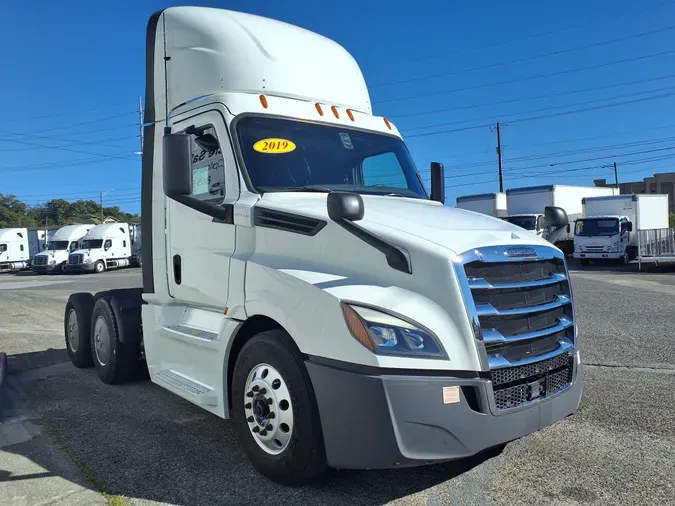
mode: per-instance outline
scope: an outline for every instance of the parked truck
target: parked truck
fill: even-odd
[[[625,265],[638,256],[639,231],[667,229],[669,225],[669,216],[668,195],[648,194],[629,194],[586,198],[582,200],[583,210],[583,217],[576,220],[574,230],[574,258],[581,260],[582,264],[586,264],[590,261],[600,261],[621,260]]]
[[[506,194],[502,192],[491,193],[471,195],[457,197],[456,202],[457,208],[463,209],[483,214],[494,217],[502,217],[507,215],[507,207]]]
[[[582,391],[583,375],[571,288],[565,258],[550,243],[499,219],[445,206],[443,166],[432,162],[430,195],[395,124],[372,113],[370,96],[358,64],[348,52],[330,39],[279,21],[226,10],[195,7],[174,7],[155,13],[148,23],[145,127],[142,164],[143,287],[71,295],[66,305],[64,326],[69,357],[76,367],[94,366],[104,383],[118,383],[148,372],[151,381],[221,418],[232,418],[245,453],[260,473],[282,484],[307,482],[328,467],[365,469],[396,468],[463,458],[532,433],[577,411]],[[552,228],[568,224],[565,210],[551,206],[544,211]]]
[[[30,254],[28,236],[28,230],[25,228],[6,228],[0,230],[0,272],[8,272],[26,269],[29,265],[30,261]]]
[[[95,225],[76,224],[60,227],[52,236],[45,250],[34,256],[31,263],[31,267],[33,271],[39,274],[50,273],[61,273],[65,272],[69,254],[80,248],[80,241]]]
[[[100,273],[106,270],[115,269],[129,266],[134,261],[133,244],[133,227],[126,223],[110,223],[93,226],[80,241],[79,248],[70,253],[64,269],[65,272],[95,272]]]
[[[565,255],[572,254],[574,250],[574,222],[582,213],[582,199],[586,197],[601,196],[618,194],[619,190],[607,187],[596,187],[565,185],[545,185],[507,189],[506,193],[508,213],[503,219],[546,239],[560,249]],[[552,231],[545,224],[544,208],[548,206],[561,207],[565,210],[570,221],[568,226],[563,229]]]
[[[47,244],[57,229],[53,228],[27,228],[28,235],[29,251],[30,261],[32,262],[33,258],[39,253],[45,250]]]

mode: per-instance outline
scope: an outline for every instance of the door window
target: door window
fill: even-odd
[[[104,246],[104,250],[106,251],[111,248],[112,244],[112,241],[109,239],[105,241]]]
[[[220,143],[213,125],[207,125],[202,127],[189,129],[191,149],[191,167],[193,190],[191,197],[207,202],[216,203],[222,202],[225,195],[225,163]]]

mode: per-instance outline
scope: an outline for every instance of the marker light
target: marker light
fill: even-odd
[[[355,121],[354,115],[350,109],[347,109],[346,112],[351,121]]]
[[[447,354],[435,335],[430,331],[420,326],[383,312],[368,308],[343,303],[342,308],[347,325],[354,338],[367,348],[377,354],[407,356],[425,358],[436,358],[447,359]]]
[[[321,105],[318,103],[315,104],[316,109],[320,116],[323,116],[324,113],[323,112]]]
[[[339,114],[337,108],[334,106],[332,106],[331,109],[334,115],[338,120],[339,118]]]
[[[383,118],[384,121],[389,130],[392,130],[392,126],[390,122],[385,118]]]
[[[260,95],[259,98],[262,105],[266,110],[268,107],[268,103],[266,98],[264,95]]]

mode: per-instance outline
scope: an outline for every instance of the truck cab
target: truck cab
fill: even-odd
[[[50,273],[60,273],[65,272],[69,254],[79,249],[80,245],[80,241],[89,231],[94,225],[67,225],[55,231],[47,244],[45,250],[34,256],[31,263],[31,267],[33,271],[39,274]]]
[[[581,260],[583,264],[587,264],[590,260],[620,260],[625,264],[629,263],[635,255],[635,242],[632,238],[633,224],[627,216],[615,215],[604,215],[580,218],[575,221],[574,244],[574,258]]]
[[[28,230],[25,228],[7,228],[5,229],[0,229],[0,272],[4,272],[22,270],[29,266],[30,258],[30,254],[28,236]]]
[[[581,399],[583,375],[569,274],[563,254],[548,242],[503,220],[443,205],[445,182],[441,164],[431,164],[431,192],[426,189],[405,143],[393,122],[373,114],[369,93],[358,64],[346,50],[330,39],[282,22],[229,10],[176,6],[154,14],[148,23],[146,101],[142,178],[143,288],[71,295],[65,310],[66,345],[72,362],[79,367],[94,366],[103,382],[124,382],[143,369],[152,382],[222,418],[233,418],[243,449],[259,473],[282,484],[306,483],[327,467],[375,469],[420,465],[466,457],[541,429],[575,412]],[[561,208],[551,224],[568,223]]]
[[[79,242],[79,248],[69,253],[67,263],[64,268],[64,272],[95,272],[99,273],[109,269],[124,267],[130,265],[131,254],[131,239],[128,223],[111,223],[93,226]]]

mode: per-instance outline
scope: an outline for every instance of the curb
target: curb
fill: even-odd
[[[4,399],[3,398],[3,388],[5,384],[7,376],[7,358],[6,353],[0,352],[0,423],[2,423],[4,419],[3,414]]]

